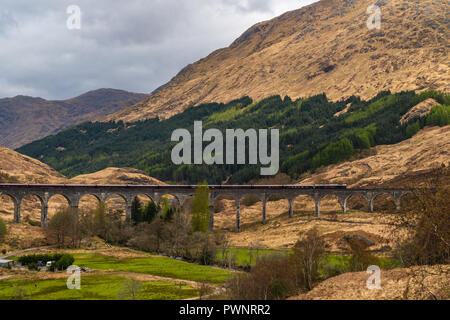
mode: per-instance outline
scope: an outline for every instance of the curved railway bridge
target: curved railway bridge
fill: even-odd
[[[170,195],[175,197],[179,205],[183,206],[187,198],[194,195],[197,186],[193,185],[54,185],[32,184],[0,184],[0,195],[8,195],[14,201],[14,221],[19,224],[21,220],[21,205],[22,199],[28,196],[36,196],[41,201],[41,226],[46,227],[48,220],[48,204],[50,199],[57,195],[63,196],[71,208],[78,209],[80,199],[86,195],[93,195],[100,201],[105,201],[112,196],[120,196],[126,203],[126,218],[131,220],[131,208],[133,200],[139,195],[145,195],[157,203],[164,195]],[[281,196],[289,201],[289,216],[293,218],[293,203],[296,196],[305,195],[311,197],[315,204],[316,217],[320,217],[320,202],[327,195],[335,195],[339,201],[344,214],[347,210],[347,200],[354,194],[362,195],[368,203],[370,212],[373,212],[375,198],[381,194],[389,194],[394,200],[399,211],[401,198],[412,191],[405,189],[348,189],[346,185],[329,185],[210,185],[210,229],[214,228],[214,202],[217,197],[225,195],[230,196],[235,200],[236,208],[236,231],[240,233],[240,207],[241,199],[246,195],[250,194],[260,196],[262,203],[262,223],[266,224],[266,204],[271,195]]]

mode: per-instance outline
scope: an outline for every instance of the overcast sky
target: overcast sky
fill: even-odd
[[[185,66],[207,55],[212,51],[229,45],[248,28],[258,22],[263,21],[314,2],[313,0],[91,0],[1,0],[0,9],[0,98],[21,95],[39,96],[48,99],[64,99],[76,96],[87,91],[100,88],[115,88],[137,92],[148,93],[167,82]],[[81,30],[68,30],[67,23],[69,16],[66,9],[71,5],[78,5],[82,12]]]

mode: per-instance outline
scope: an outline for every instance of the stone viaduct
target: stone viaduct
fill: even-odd
[[[113,196],[120,196],[126,203],[126,218],[131,220],[131,208],[133,199],[139,195],[145,195],[157,203],[165,195],[175,196],[179,205],[183,206],[187,198],[194,195],[197,186],[191,185],[54,185],[10,184],[0,184],[0,195],[8,195],[14,203],[14,221],[19,224],[21,220],[21,202],[24,197],[32,195],[38,197],[41,203],[41,226],[46,227],[48,219],[48,203],[53,196],[58,195],[64,196],[70,207],[78,210],[80,199],[86,195],[93,195],[100,201],[104,201]],[[347,200],[353,195],[362,195],[368,203],[370,212],[374,211],[374,199],[381,194],[387,194],[392,197],[396,205],[397,210],[400,210],[401,197],[412,191],[405,189],[348,189],[346,185],[241,185],[237,186],[231,185],[210,185],[210,229],[214,228],[214,202],[216,198],[225,195],[230,196],[235,200],[236,208],[236,232],[241,232],[240,213],[240,204],[243,197],[250,194],[259,196],[262,202],[262,223],[266,225],[266,205],[271,195],[281,196],[289,201],[289,217],[293,218],[293,203],[295,198],[302,195],[310,196],[315,204],[315,216],[320,217],[320,201],[329,194],[336,196],[341,206],[343,214],[347,212]]]

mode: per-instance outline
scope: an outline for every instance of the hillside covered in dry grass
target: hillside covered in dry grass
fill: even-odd
[[[397,0],[383,1],[361,0],[322,0],[305,7],[284,14],[271,20],[258,23],[246,31],[228,47],[215,51],[208,56],[186,67],[168,83],[141,102],[105,118],[130,122],[154,117],[167,118],[179,113],[188,107],[211,102],[227,102],[246,95],[257,101],[275,94],[288,95],[293,98],[306,97],[326,92],[329,98],[336,100],[354,95],[367,99],[384,90],[398,91],[434,89],[449,93],[448,35],[449,31],[446,14],[449,9],[448,1],[418,0]],[[366,25],[368,18],[367,9],[374,4],[379,5],[381,10],[381,29],[369,30]]]
[[[393,187],[407,187],[416,182],[414,176],[419,180],[421,175],[425,175],[433,168],[438,167],[443,165],[450,166],[450,126],[444,127],[427,127],[422,130],[416,135],[409,139],[393,145],[383,145],[372,148],[366,155],[362,154],[360,159],[348,161],[322,168],[317,173],[309,174],[299,182],[303,184],[338,183],[346,184],[350,187],[374,187],[378,186]]]
[[[346,273],[327,280],[321,283],[311,291],[305,294],[290,298],[290,300],[393,300],[440,300],[449,298],[450,290],[450,280],[448,277],[450,267],[446,265],[441,266],[418,267],[387,270],[381,270],[381,290],[371,290],[367,288],[366,283],[369,276],[366,272]]]

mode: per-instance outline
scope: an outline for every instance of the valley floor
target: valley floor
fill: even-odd
[[[161,256],[157,256],[129,249],[112,247],[107,249],[91,250],[58,250],[49,248],[36,251],[36,253],[46,253],[63,252],[72,254],[75,258],[74,264],[82,268],[88,268],[88,272],[81,274],[81,290],[71,290],[67,289],[68,274],[64,272],[41,272],[24,270],[0,270],[0,300],[7,300],[19,298],[37,300],[104,300],[127,299],[150,300],[172,300],[197,298],[202,295],[218,292],[223,284],[232,275],[233,271],[207,266],[202,266]],[[135,298],[122,292],[130,285],[130,280],[136,281],[134,285],[139,287]],[[13,259],[17,259],[16,255]]]
[[[262,202],[241,204],[241,233],[234,233],[236,209],[233,200],[221,199],[215,218],[215,231],[228,233],[229,240],[225,248],[218,248],[218,260],[225,251],[235,262],[235,267],[246,268],[255,264],[257,258],[275,253],[289,254],[297,240],[309,230],[316,228],[323,237],[327,245],[326,267],[348,270],[349,249],[344,236],[359,236],[375,244],[368,249],[379,258],[384,286],[382,291],[367,291],[366,284],[368,273],[346,273],[325,280],[308,293],[298,295],[292,299],[421,299],[445,296],[445,280],[449,279],[435,272],[435,267],[428,269],[432,272],[428,275],[419,269],[395,269],[400,267],[392,257],[396,246],[394,221],[397,214],[392,199],[380,197],[375,200],[375,213],[368,213],[366,200],[349,198],[348,213],[342,213],[337,199],[331,197],[321,200],[321,217],[314,216],[314,203],[310,198],[298,197],[294,203],[294,218],[288,218],[288,200],[276,200],[267,202],[267,223],[262,225]],[[64,273],[39,273],[27,270],[19,271],[0,270],[0,300],[23,296],[28,299],[118,299],[123,289],[132,279],[138,282],[142,290],[136,299],[196,299],[201,296],[214,294],[211,298],[225,299],[225,284],[235,271],[209,266],[202,266],[178,260],[128,249],[109,246],[98,240],[92,249],[62,250],[74,255],[76,265],[93,270],[82,274],[82,291],[67,290],[66,283],[68,275]],[[30,216],[31,220],[24,219],[20,224],[12,223],[12,206],[6,206],[0,213],[8,225],[9,233],[0,250],[11,252],[47,244],[46,234],[32,222],[39,219],[40,207],[30,203],[28,210],[24,211],[24,216]],[[56,200],[53,204],[54,210],[65,204]],[[424,283],[428,289],[420,291],[416,288]],[[96,205],[89,199],[85,199],[86,204]],[[60,252],[50,248],[41,251]]]

